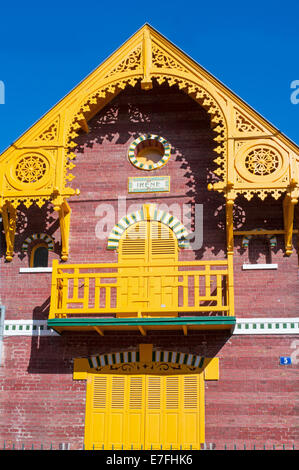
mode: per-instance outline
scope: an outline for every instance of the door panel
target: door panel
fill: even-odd
[[[176,449],[180,442],[180,406],[181,402],[180,389],[180,376],[163,376],[164,382],[164,402],[163,437],[163,442],[165,442],[166,448],[171,448]]]
[[[144,395],[145,391],[144,376],[127,376],[127,386],[128,388],[127,393],[129,398],[128,403],[128,410],[126,414],[126,425],[124,443],[124,447],[127,449],[136,448],[140,449],[144,444]]]
[[[145,308],[150,308],[161,309],[161,314],[164,308],[175,308],[178,304],[178,289],[176,285],[176,278],[171,276],[171,272],[175,273],[177,268],[176,265],[178,258],[178,246],[177,241],[172,231],[165,225],[156,221],[141,221],[128,228],[124,233],[119,244],[119,263],[127,265],[125,267],[119,268],[119,272],[125,275],[121,280],[121,285],[119,290],[117,304],[118,308],[131,308],[140,311]],[[152,276],[142,276],[151,272]],[[178,314],[174,312],[168,315],[174,316]]]
[[[126,407],[125,398],[125,388],[126,376],[112,376],[112,380],[108,380],[109,386],[109,395],[111,398],[111,402],[110,411],[108,417],[108,429],[107,438],[108,442],[113,443],[115,449],[121,449],[123,444],[124,436],[125,412]]]
[[[106,375],[101,375],[89,374],[87,382],[86,416],[85,431],[85,446],[90,449],[94,445],[95,449],[102,449],[102,447],[105,443],[106,439],[106,432],[108,417],[109,415],[108,410],[109,404],[107,391],[108,379]]]
[[[162,378],[159,376],[153,376],[149,375],[145,376],[146,392],[146,400],[144,406],[146,420],[145,433],[145,449],[159,449],[161,444],[162,434],[162,425],[161,402],[161,392]]]
[[[135,309],[139,311],[148,306],[148,285],[147,278],[141,276],[148,270],[144,265],[148,263],[148,246],[147,223],[143,221],[135,224],[127,229],[120,240],[118,262],[126,267],[119,268],[119,273],[124,274],[120,282],[120,288],[118,289],[117,304],[117,308],[126,308]]]

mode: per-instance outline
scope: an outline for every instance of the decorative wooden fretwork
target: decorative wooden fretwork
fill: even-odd
[[[59,119],[56,119],[54,123],[50,124],[48,128],[42,132],[39,136],[34,139],[35,142],[51,143],[57,140],[58,136],[59,124]]]
[[[192,353],[187,353],[175,351],[153,349],[151,344],[145,345],[140,344],[138,350],[122,351],[95,355],[85,358],[74,358],[74,379],[82,379],[86,378],[86,374],[91,372],[96,373],[108,373],[124,375],[129,374],[157,374],[161,375],[186,374],[195,374],[205,370],[205,380],[219,380],[219,359],[215,357],[211,358]],[[142,351],[142,346],[147,346],[149,353],[145,355]]]
[[[238,111],[236,111],[236,127],[237,131],[244,133],[260,133],[261,131],[262,130],[258,127],[252,122]]]
[[[264,147],[258,147],[247,154],[245,161],[245,167],[251,174],[259,176],[265,176],[270,175],[278,170],[280,162],[280,158],[278,154],[274,150]]]
[[[18,180],[22,183],[35,183],[42,179],[46,175],[47,171],[47,161],[43,156],[34,154],[30,154],[22,157],[16,164],[15,171],[15,175]]]
[[[142,57],[142,50],[141,46],[139,46],[134,50],[120,63],[112,70],[107,74],[105,78],[107,78],[120,73],[128,73],[128,71],[135,71],[139,69],[141,69],[142,65],[141,63]]]
[[[236,161],[235,166],[238,174],[241,178],[238,180],[242,183],[243,181],[260,183],[272,181],[274,183],[283,177],[284,177],[287,170],[288,163],[288,159],[284,158],[283,155],[274,148],[267,145],[261,145],[248,149],[244,152],[240,151],[240,155]]]
[[[117,371],[121,373],[138,373],[145,372],[154,374],[157,373],[173,373],[196,372],[204,367],[207,362],[204,357],[199,355],[168,351],[153,350],[152,357],[150,364],[141,360],[139,351],[128,351],[117,353],[104,354],[87,358],[90,368],[103,372],[113,372]]]
[[[164,52],[158,45],[153,43],[152,48],[152,63],[153,67],[155,67],[159,69],[174,69],[179,70],[183,72],[188,72],[186,68],[182,66],[179,62],[169,55],[165,54],[165,50]]]

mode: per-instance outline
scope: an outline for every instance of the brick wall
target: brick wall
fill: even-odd
[[[217,156],[212,150],[215,146],[207,114],[189,97],[175,88],[165,85],[146,92],[134,88],[124,91],[89,122],[90,132],[79,136],[74,180],[71,186],[80,188],[82,195],[69,201],[72,210],[69,263],[117,262],[117,254],[106,250],[107,237],[113,225],[135,205],[151,202],[176,211],[179,218],[184,204],[188,204],[192,213],[191,222],[194,230],[194,204],[203,204],[203,245],[195,251],[181,251],[180,260],[203,259],[225,259],[226,248],[224,199],[220,194],[207,191],[207,184],[216,180],[211,171],[217,167],[213,161]],[[177,333],[168,333],[142,338],[158,347],[220,357],[220,381],[206,383],[206,441],[221,445],[226,442],[292,442],[299,438],[295,433],[295,365],[283,368],[277,364],[279,356],[290,354],[290,342],[295,337],[279,336],[227,336],[208,332],[202,335],[191,333],[186,337]],[[82,446],[84,431],[85,397],[85,382],[72,380],[72,358],[136,347],[142,337],[127,333],[117,333],[100,338],[97,334],[85,335],[68,333],[58,338],[5,337],[3,365],[0,369],[2,390],[1,399],[2,416],[0,438],[32,442],[70,442],[72,446]],[[243,271],[243,263],[269,262],[268,246],[260,241],[248,251],[243,249],[241,236],[235,239],[234,271],[236,315],[240,317],[297,317],[299,296],[297,250],[289,257],[284,256],[283,237],[278,237],[277,247],[271,250],[271,263],[278,263],[278,270],[268,271]],[[6,319],[47,319],[49,309],[51,274],[20,274],[19,269],[28,266],[28,255],[22,252],[21,245],[29,234],[41,232],[49,233],[55,239],[55,248],[49,260],[60,258],[60,235],[57,215],[48,204],[43,209],[21,207],[13,263],[2,262],[5,246],[2,235],[0,278],[1,299],[6,308]],[[137,136],[148,132],[164,136],[172,144],[172,157],[165,167],[156,171],[154,175],[171,175],[171,193],[148,195],[127,194],[128,177],[148,175],[131,165],[127,158],[128,147]],[[235,225],[239,229],[268,228],[282,228],[282,201],[267,198],[264,202],[254,198],[249,202],[243,199],[236,201]],[[119,196],[126,197],[126,209],[121,210]],[[102,230],[107,233],[103,239],[95,235]]]
[[[21,338],[11,337],[5,339],[4,356],[5,368],[0,368],[0,378],[3,388],[1,395],[0,446],[4,440],[38,446],[42,443],[49,446],[51,442],[57,447],[59,443],[69,442],[72,448],[79,448],[83,446],[84,430],[86,381],[72,380],[73,362],[74,357],[86,357],[103,353],[137,349],[140,342],[149,342],[159,349],[196,353],[208,357],[216,356],[220,358],[220,381],[205,381],[206,420],[206,443],[215,443],[217,448],[223,448],[224,444],[241,446],[245,443],[248,447],[278,444],[298,445],[297,372],[295,365],[279,366],[279,356],[290,354],[292,338],[285,336],[236,336],[230,337],[225,333],[207,333],[197,334],[192,332],[186,337],[176,332],[166,332],[159,334],[150,334],[145,338],[132,333],[119,332],[99,337],[95,332],[87,335],[66,333],[60,337]]]

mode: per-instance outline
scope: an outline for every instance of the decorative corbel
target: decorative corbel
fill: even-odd
[[[293,234],[294,214],[294,207],[298,202],[298,198],[292,196],[292,192],[285,196],[283,203],[284,230],[285,250],[287,256],[291,255],[293,251],[292,238]]]
[[[62,200],[64,201],[59,205],[54,205],[54,210],[59,213],[59,217],[61,236],[62,249],[61,250],[61,261],[67,261],[69,252],[69,239],[70,225],[71,209],[69,205],[66,200]]]
[[[6,242],[6,259],[9,263],[13,258],[14,248],[14,243],[16,227],[17,214],[17,210],[13,206],[13,205],[7,202],[3,207],[1,213],[2,211],[2,216]]]
[[[233,189],[233,183],[228,182],[226,188],[226,227],[227,249],[227,255],[232,255],[234,254],[233,221],[233,208],[234,204],[235,196]]]
[[[151,39],[150,34],[148,28],[145,28],[143,35],[143,46],[142,50],[143,64],[143,70],[144,76],[141,82],[141,88],[144,90],[149,90],[153,88],[152,79],[151,79],[152,57],[152,52]]]

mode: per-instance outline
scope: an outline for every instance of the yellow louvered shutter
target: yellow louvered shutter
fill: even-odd
[[[119,245],[119,263],[124,263],[143,264],[148,261],[148,225],[147,221],[141,221],[129,227],[123,234],[120,240]]]
[[[124,436],[125,414],[125,384],[126,376],[116,376],[112,375],[109,381],[110,386],[109,391],[110,406],[108,424],[107,441],[113,443],[115,449],[121,449],[123,444]]]
[[[150,306],[160,310],[163,316],[163,310],[174,308],[178,305],[178,288],[176,285],[176,277],[170,275],[177,270],[176,264],[178,260],[178,246],[177,241],[172,231],[165,225],[155,221],[151,221],[149,227],[150,238],[149,241],[149,257],[151,265],[148,270],[154,275],[149,278]],[[171,316],[176,316],[177,312],[174,311],[167,314]],[[153,266],[160,263],[163,266]]]
[[[128,398],[126,418],[126,425],[125,448],[130,449],[141,449],[144,445],[144,426],[145,422],[144,405],[145,380],[145,376],[127,376],[127,394]]]
[[[190,449],[191,445],[193,449],[198,448],[200,437],[200,411],[201,407],[200,400],[200,375],[186,375],[182,377],[182,391],[183,403],[181,417],[181,439],[183,448]]]
[[[163,441],[166,448],[170,448],[177,449],[180,443],[180,376],[167,376],[163,377],[164,385],[164,405],[163,432]]]
[[[108,380],[106,375],[89,375],[87,385],[86,415],[85,436],[85,444],[87,448],[102,449],[102,447],[105,443],[105,432],[107,425],[108,416],[107,409],[109,403],[107,399],[107,392]]]
[[[169,227],[159,222],[155,221],[150,221],[149,224],[150,241],[149,246],[149,257],[150,261],[155,262],[164,262],[168,264],[177,262],[177,254],[178,252],[177,245],[178,247],[177,240],[172,231]]]
[[[148,279],[142,275],[147,271],[146,265],[148,262],[148,244],[147,221],[141,221],[128,228],[124,233],[120,241],[119,248],[119,255],[118,262],[125,267],[119,267],[119,273],[124,275],[120,279],[120,288],[118,289],[117,306],[120,310],[119,314],[121,315],[121,308],[136,309],[137,312],[147,307],[149,299],[148,294]],[[133,312],[132,316],[137,316]]]
[[[161,444],[163,449],[191,449],[200,449],[200,443],[204,441],[204,386],[203,375],[112,375],[90,374],[88,378],[87,392],[85,440],[86,448],[105,449],[132,449],[161,449]]]
[[[163,316],[163,309],[175,308],[178,304],[178,289],[175,282],[176,278],[171,276],[171,273],[176,271],[176,264],[178,260],[178,246],[177,241],[171,229],[159,222],[155,221],[141,221],[128,228],[124,233],[120,241],[119,248],[119,262],[123,267],[119,267],[119,273],[124,274],[120,281],[120,286],[118,293],[117,305],[119,309],[124,308],[133,308],[139,311],[152,308],[161,310]],[[177,315],[176,311],[168,314],[172,316]],[[152,272],[152,276],[147,275]]]
[[[162,381],[162,377],[158,376],[146,376],[146,392],[145,415],[146,415],[145,422],[145,449],[159,449],[161,444],[162,434],[161,392],[163,386]]]

